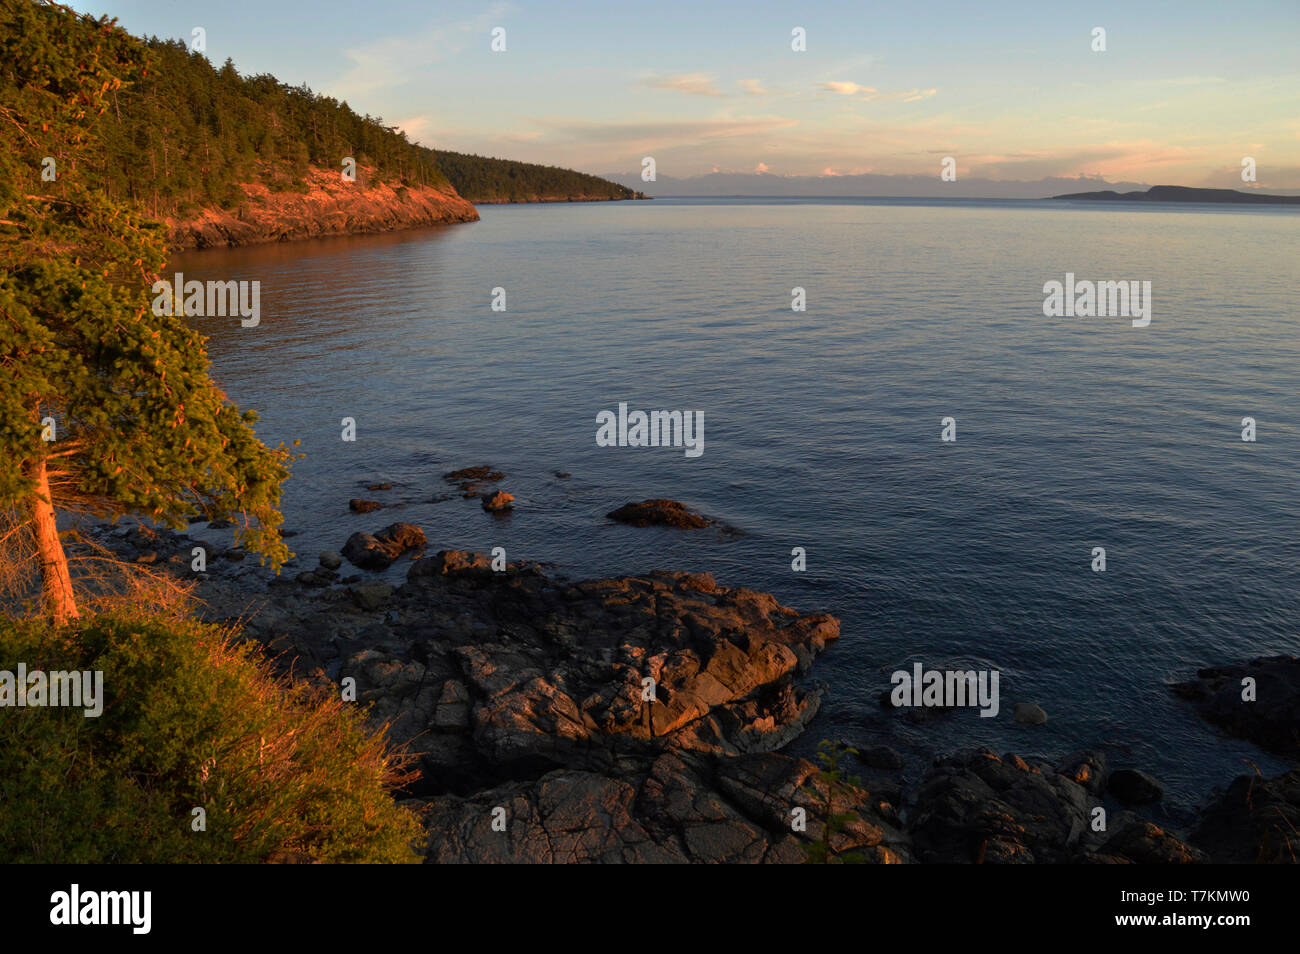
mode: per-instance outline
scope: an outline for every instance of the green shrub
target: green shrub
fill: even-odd
[[[15,672],[20,661],[30,670],[103,670],[103,712],[89,719],[81,708],[0,707],[0,862],[101,863],[261,862],[280,851],[325,862],[417,862],[410,846],[420,830],[412,814],[396,805],[386,789],[399,780],[399,760],[362,727],[362,714],[307,688],[277,681],[247,647],[234,646],[212,627],[144,618],[102,616],[56,631],[40,623],[0,620],[0,669]],[[206,831],[191,830],[195,807],[206,809]]]

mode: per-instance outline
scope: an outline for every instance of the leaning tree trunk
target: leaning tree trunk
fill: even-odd
[[[57,624],[63,624],[79,617],[74,595],[66,556],[58,532],[45,461],[41,459],[27,464],[28,477],[37,484],[28,501],[28,509],[34,532],[40,568],[46,613]]]

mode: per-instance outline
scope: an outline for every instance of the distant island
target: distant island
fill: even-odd
[[[1236,190],[1181,187],[1177,186],[1155,186],[1144,192],[1135,191],[1120,193],[1112,190],[1088,192],[1053,196],[1055,200],[1128,201],[1151,202],[1262,204],[1300,204],[1300,196],[1285,196],[1253,193]]]

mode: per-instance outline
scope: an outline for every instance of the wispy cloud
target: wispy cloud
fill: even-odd
[[[821,88],[842,96],[848,96],[869,101],[884,100],[900,100],[904,102],[916,102],[935,96],[938,92],[937,88],[922,89],[918,88],[900,91],[883,91],[850,81],[826,81],[820,84]]]
[[[722,96],[721,90],[717,89],[713,76],[702,73],[690,73],[671,76],[651,76],[642,80],[642,84],[651,88],[679,92],[691,95],[704,96]]]
[[[876,89],[868,87],[849,81],[826,81],[821,84],[822,88],[829,90],[838,94],[847,96],[872,95],[878,93]]]
[[[565,120],[538,121],[555,139],[572,142],[607,143],[623,143],[630,147],[655,146],[663,148],[710,141],[765,134],[798,125],[797,120],[780,117],[752,117],[748,118],[722,118],[692,121],[596,122]]]
[[[326,91],[335,96],[345,98],[399,86],[414,80],[418,71],[448,58],[475,42],[481,42],[487,50],[490,29],[501,22],[514,8],[508,3],[495,3],[480,14],[469,19],[423,31],[401,33],[345,50],[342,55],[352,64],[339,78],[327,86]]]
[[[750,95],[767,95],[767,90],[762,87],[760,80],[756,79],[742,79],[737,81],[736,85],[740,87],[745,94]]]

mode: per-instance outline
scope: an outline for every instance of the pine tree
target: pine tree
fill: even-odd
[[[284,448],[268,449],[253,434],[255,414],[235,408],[210,378],[203,339],[180,318],[152,314],[150,288],[164,264],[162,237],[128,201],[103,191],[105,146],[98,131],[117,94],[144,76],[149,64],[142,47],[107,18],[91,18],[45,0],[0,0],[0,343],[0,506],[18,507],[31,522],[37,544],[47,613],[58,623],[78,616],[68,566],[55,523],[58,509],[112,518],[133,513],[179,527],[194,513],[243,516],[237,540],[278,565],[290,556],[279,534],[279,497],[292,455]],[[42,180],[52,159],[55,179]]]

